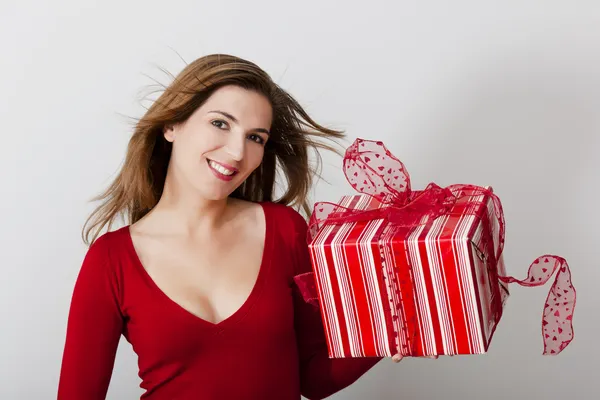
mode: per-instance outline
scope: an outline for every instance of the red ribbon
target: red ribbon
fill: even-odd
[[[492,250],[494,257],[488,264],[492,275],[497,277],[497,263],[503,251],[505,232],[504,217],[500,199],[489,189],[473,185],[453,185],[443,188],[431,182],[424,191],[412,191],[410,185],[410,177],[403,163],[392,154],[381,141],[358,139],[347,149],[344,159],[344,172],[347,180],[356,191],[375,198],[381,203],[380,209],[360,210],[348,208],[335,203],[319,202],[315,204],[309,223],[307,241],[311,242],[323,225],[340,224],[364,220],[383,219],[397,227],[411,228],[442,215],[463,214],[476,214],[476,210],[480,209],[480,203],[470,203],[467,209],[452,210],[457,200],[464,196],[488,195],[493,200],[494,212],[499,228],[498,247]],[[516,283],[523,286],[543,286],[556,271],[556,276],[547,298],[542,319],[542,329],[545,355],[560,353],[573,339],[572,318],[576,300],[576,293],[571,281],[570,269],[566,261],[561,256],[545,255],[536,259],[531,265],[526,279],[520,280],[510,277],[498,276],[503,283]],[[306,301],[318,306],[318,300],[314,279],[314,273],[306,273],[294,278]],[[493,297],[497,300],[493,311],[502,314],[502,306],[499,295]],[[487,241],[493,243],[492,238],[488,236]],[[488,197],[482,196],[485,202]]]

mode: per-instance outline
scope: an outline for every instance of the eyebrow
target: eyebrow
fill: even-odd
[[[229,113],[223,111],[217,110],[212,110],[214,111],[209,111],[209,113],[217,113],[222,115],[233,121],[235,123],[239,123],[238,119]],[[252,131],[266,133],[264,134],[270,135],[270,134],[269,130],[262,128],[256,128]]]

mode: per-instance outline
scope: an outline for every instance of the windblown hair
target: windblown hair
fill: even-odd
[[[250,201],[271,201],[301,207],[307,215],[310,211],[308,199],[309,191],[321,165],[318,149],[329,150],[341,155],[339,149],[320,140],[326,139],[338,144],[336,140],[345,138],[344,132],[327,128],[316,123],[293,97],[275,83],[266,72],[252,62],[231,55],[216,54],[202,57],[187,65],[162,92],[137,123],[128,145],[125,160],[117,176],[107,189],[92,200],[101,202],[84,223],[82,235],[84,242],[89,245],[96,240],[104,228],[110,229],[116,218],[120,216],[132,224],[148,213],[158,202],[162,194],[173,145],[163,137],[164,127],[186,121],[217,89],[230,84],[265,95],[273,108],[273,120],[261,165],[230,196]],[[287,181],[287,188],[279,200],[272,200],[278,168]],[[309,159],[310,148],[317,156],[317,163],[312,167]]]

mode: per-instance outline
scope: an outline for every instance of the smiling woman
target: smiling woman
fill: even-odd
[[[324,398],[350,385],[381,359],[329,359],[319,310],[304,302],[292,277],[312,270],[306,240],[307,222],[292,205],[309,210],[307,198],[314,172],[309,166],[309,148],[335,150],[315,139],[339,140],[344,134],[318,125],[287,92],[280,88],[255,64],[232,56],[214,55],[201,58],[186,67],[139,121],[128,146],[126,160],[117,178],[98,199],[102,201],[84,227],[84,241],[91,243],[77,279],[71,303],[57,399],[105,399],[119,341],[122,335],[131,343],[137,355],[144,400],[201,399],[277,399]],[[277,165],[289,184],[281,199],[272,199]],[[109,228],[118,216],[127,217],[129,224],[113,232]]]
[[[229,195],[247,179],[259,166],[263,159],[265,147],[268,141],[272,118],[272,110],[269,100],[262,94],[233,85],[228,85],[217,89],[185,122],[169,125],[163,134],[167,142],[172,143],[171,159],[172,171],[180,171],[185,178],[203,198],[216,200],[224,198]]]
[[[345,136],[342,132],[327,128],[315,122],[292,96],[273,82],[269,75],[254,63],[230,55],[216,54],[200,58],[189,64],[172,82],[138,122],[129,144],[125,162],[118,176],[106,191],[95,199],[103,202],[85,223],[84,240],[88,243],[93,242],[100,231],[124,213],[132,224],[155,207],[162,195],[174,143],[165,134],[165,129],[182,129],[192,121],[195,129],[200,120],[208,122],[217,129],[239,134],[239,129],[247,130],[255,141],[265,141],[263,158],[256,169],[231,193],[231,197],[251,201],[272,201],[277,164],[287,183],[286,191],[277,202],[293,206],[301,206],[306,213],[310,212],[307,196],[319,166],[319,157],[315,168],[311,168],[308,157],[311,149],[338,152],[337,148],[318,139],[324,139],[334,143]],[[239,118],[252,117],[241,126]],[[210,97],[212,106],[205,104]]]

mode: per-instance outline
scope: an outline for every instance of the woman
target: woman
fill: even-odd
[[[324,398],[351,384],[381,359],[329,359],[318,309],[304,302],[293,282],[293,276],[311,270],[306,241],[306,220],[290,205],[299,205],[308,211],[307,198],[313,172],[309,167],[308,148],[334,149],[312,139],[341,139],[343,134],[316,124],[290,95],[280,88],[255,64],[229,55],[212,55],[196,60],[182,71],[137,124],[120,174],[99,199],[104,201],[85,224],[84,239],[90,245],[75,285],[70,311],[57,399],[105,399],[120,335],[124,335],[138,356],[143,400],[210,399],[299,399],[301,394],[311,399]],[[277,164],[288,181],[287,191],[276,204],[273,200]],[[102,235],[98,234],[121,214],[128,217],[130,225]]]

